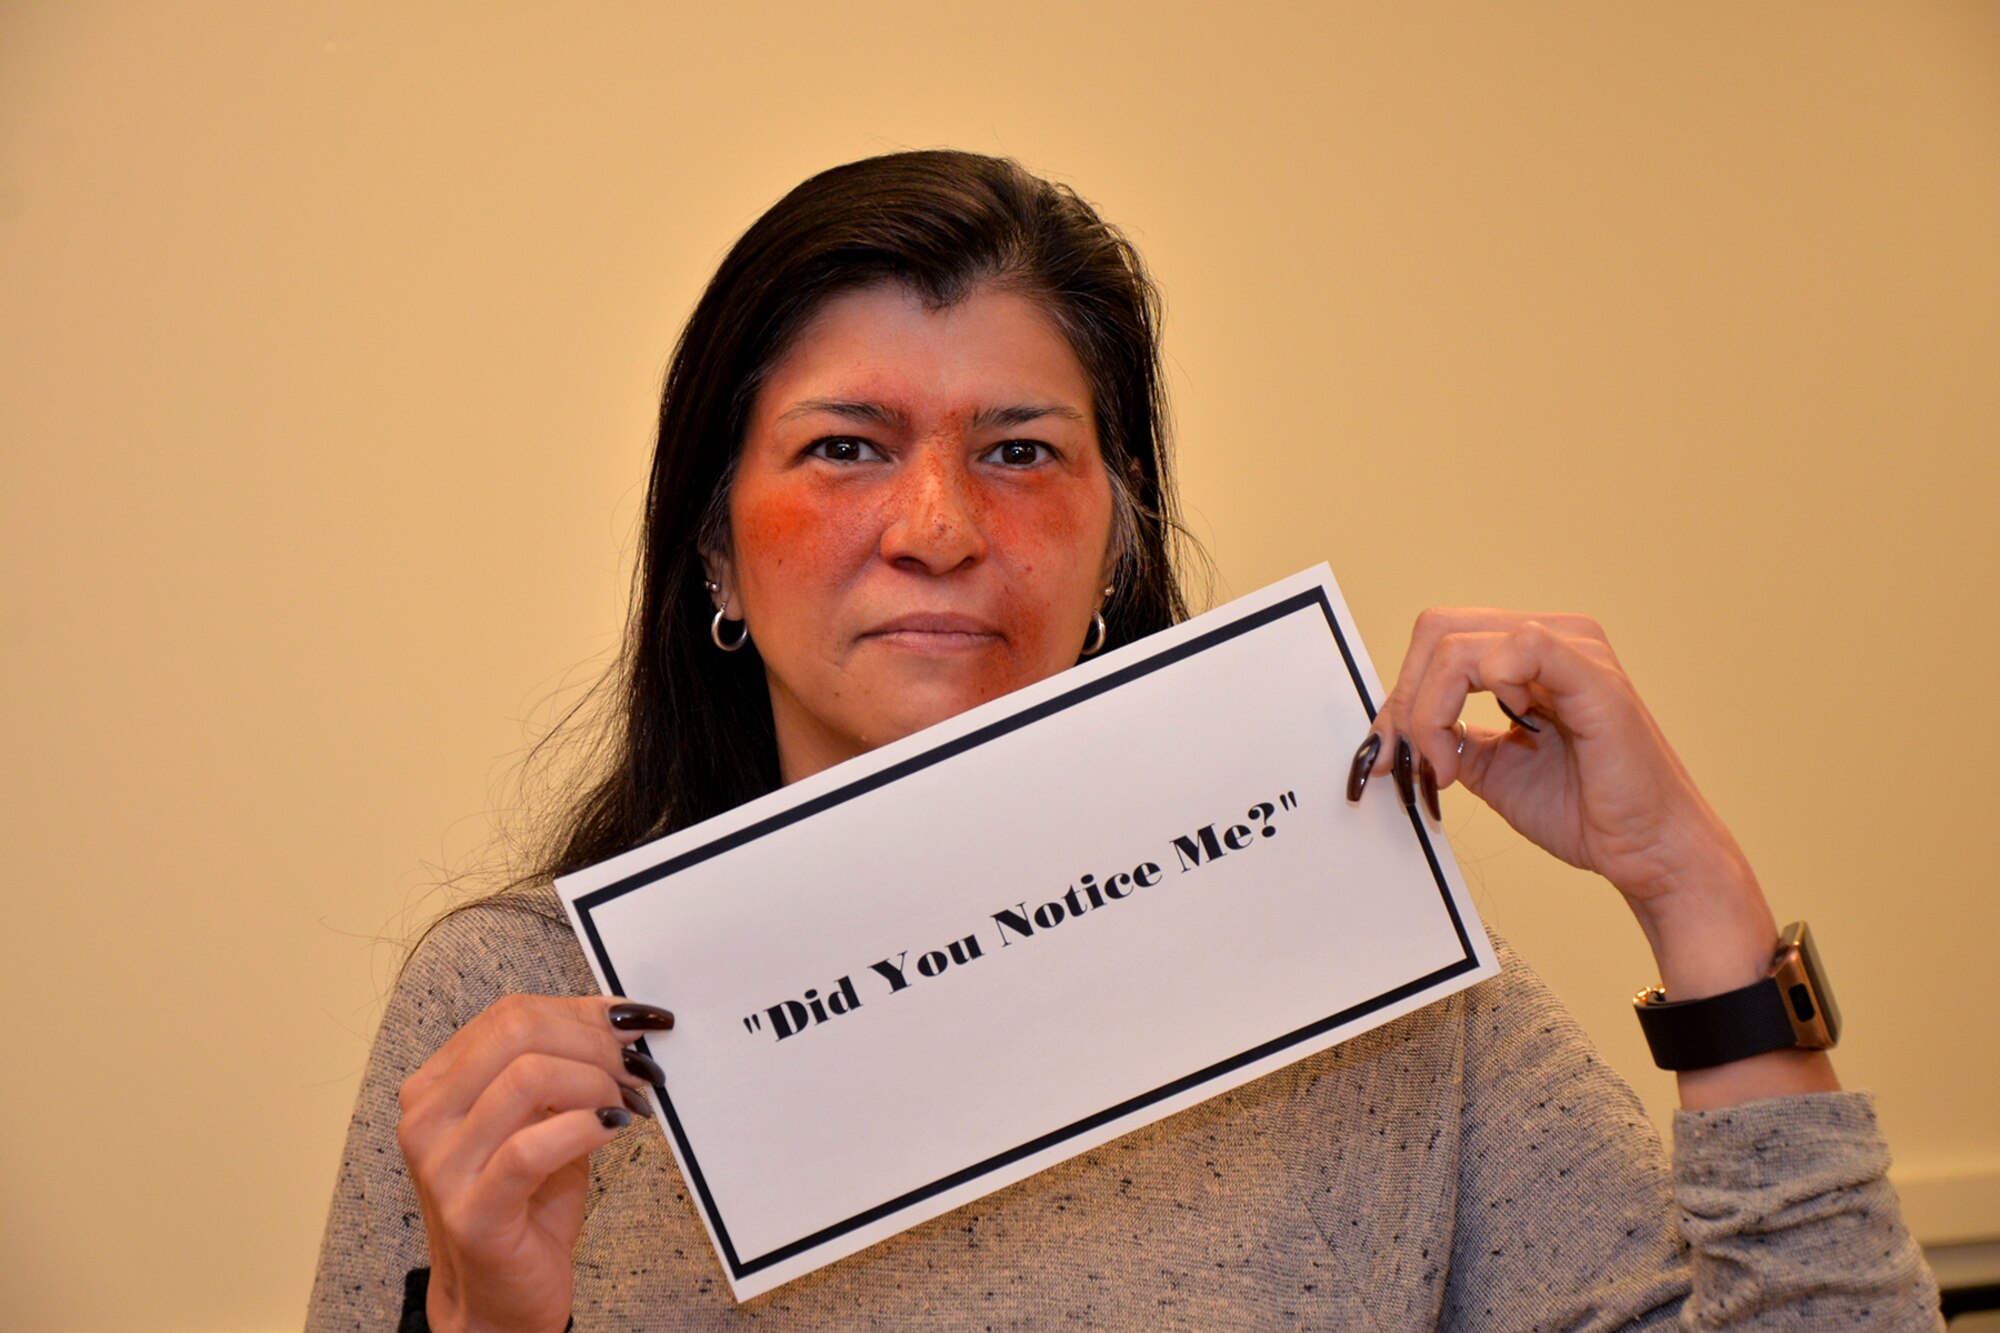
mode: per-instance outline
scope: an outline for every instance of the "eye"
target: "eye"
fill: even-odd
[[[882,460],[882,455],[873,444],[860,438],[836,436],[823,438],[813,442],[806,451],[810,455],[838,463],[855,463]]]
[[[1053,450],[1044,443],[1028,440],[1008,440],[997,445],[987,453],[986,459],[1010,468],[1027,468],[1054,457]]]

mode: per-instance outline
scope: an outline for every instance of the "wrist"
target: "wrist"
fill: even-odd
[[[1719,994],[1748,985],[1768,974],[1778,933],[1776,920],[1753,873],[1740,855],[1718,858],[1702,871],[1685,874],[1674,885],[1631,900],[1634,912],[1651,948],[1659,974],[1659,983],[1671,1000],[1691,1000]]]
[[[421,1333],[485,1333],[489,1330],[499,1333],[500,1326],[488,1324],[464,1316],[461,1308],[447,1303],[432,1303],[426,1305],[425,1323],[421,1327]],[[574,1316],[567,1318],[562,1326],[565,1333],[574,1328]],[[411,1329],[406,1317],[404,1330]]]
[[[1678,1072],[1676,1080],[1681,1108],[1690,1111],[1714,1110],[1770,1098],[1841,1090],[1827,1051],[1788,1048],[1709,1068]]]
[[[1826,1049],[1839,1039],[1839,1014],[1803,922],[1788,926],[1782,940],[1754,878],[1733,883],[1722,881],[1700,898],[1662,898],[1640,913],[1660,970],[1662,996],[1640,995],[1639,1014],[1656,1059],[1664,1068],[1675,1069],[1683,1109],[1711,1110],[1765,1098],[1839,1090]]]
[[[452,1291],[449,1284],[442,1284],[434,1281],[429,1288],[425,1305],[426,1317],[425,1333],[512,1333],[524,1326],[511,1322],[497,1322],[468,1309],[467,1304]],[[560,1327],[568,1328],[574,1321],[568,1321]]]

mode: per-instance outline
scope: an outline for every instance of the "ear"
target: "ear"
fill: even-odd
[[[703,544],[699,549],[705,580],[716,588],[711,594],[711,603],[718,609],[724,609],[736,603],[733,564],[728,554]]]

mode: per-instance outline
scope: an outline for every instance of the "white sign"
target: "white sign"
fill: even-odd
[[[738,1300],[744,1300],[1056,1163],[1441,998],[1498,970],[1445,840],[1384,781],[1359,805],[1345,801],[1346,771],[1381,692],[1330,572],[1321,566],[557,883],[604,991],[671,1006],[677,1028],[646,1048],[666,1071],[659,1117]]]

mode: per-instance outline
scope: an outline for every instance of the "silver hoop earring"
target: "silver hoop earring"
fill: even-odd
[[[722,632],[726,608],[719,608],[714,615],[710,628],[711,638],[715,645],[724,652],[734,652],[739,650],[750,640],[750,632],[746,622],[740,622],[743,626],[742,631],[734,641],[725,641]]]
[[[1090,636],[1080,655],[1084,657],[1092,656],[1103,647],[1107,636],[1107,630],[1102,611],[1104,604],[1108,602],[1114,593],[1115,585],[1108,585],[1102,591],[1098,607],[1094,610]]]
[[[742,648],[750,639],[750,632],[745,620],[741,634],[732,642],[723,639],[722,631],[727,605],[726,599],[718,606],[710,628],[711,639],[718,648],[725,652],[735,652]],[[704,587],[712,597],[721,591],[719,585],[710,580],[704,580]]]
[[[1103,647],[1107,634],[1107,629],[1101,610],[1093,614],[1090,636],[1081,652],[1082,657],[1092,656]]]

